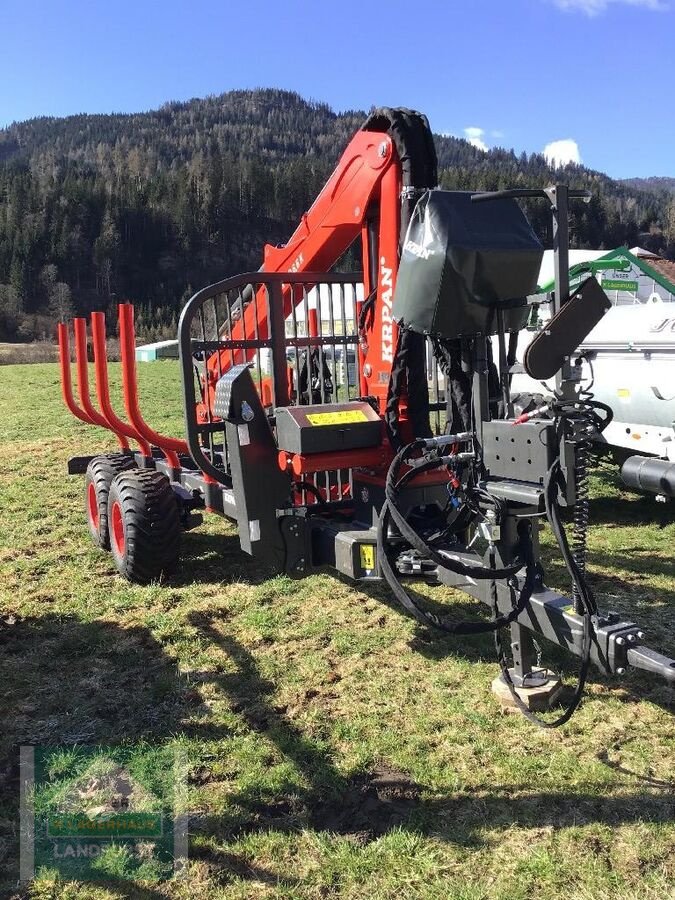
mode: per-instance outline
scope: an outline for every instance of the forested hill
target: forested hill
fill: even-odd
[[[28,340],[51,335],[55,319],[74,311],[84,314],[93,309],[113,310],[116,300],[131,298],[138,306],[141,327],[146,336],[175,333],[176,316],[184,300],[201,286],[238,271],[259,268],[264,242],[283,243],[319,192],[344,147],[366,117],[365,111],[333,112],[328,106],[278,90],[255,90],[169,104],[149,113],[38,118],[0,130],[0,340]],[[668,190],[621,183],[579,166],[552,173],[542,156],[495,150],[485,153],[457,138],[436,136],[443,188],[480,189],[544,185],[557,178],[594,191],[593,201],[577,209],[571,230],[574,246],[608,247],[639,244],[675,257],[675,202]],[[530,210],[535,225],[546,238],[546,211],[541,203]]]
[[[651,191],[659,194],[668,193],[675,194],[675,177],[666,177],[652,176],[647,178],[638,178],[624,179],[620,182],[629,187]]]

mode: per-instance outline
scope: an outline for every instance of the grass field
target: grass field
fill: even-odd
[[[107,434],[74,421],[60,403],[57,366],[44,364],[0,369],[0,429],[3,453],[0,481],[0,895],[42,898],[452,898],[456,900],[590,900],[596,898],[659,900],[675,896],[674,720],[671,690],[657,680],[633,674],[619,682],[593,675],[586,702],[568,726],[551,733],[535,729],[519,717],[502,715],[489,687],[496,670],[490,640],[444,638],[428,633],[396,608],[384,589],[361,590],[326,572],[297,581],[265,577],[239,549],[234,528],[214,516],[184,538],[182,568],[169,582],[146,587],[132,586],[116,577],[110,557],[94,549],[86,533],[81,478],[64,474],[68,456],[114,449]],[[27,743],[60,746],[65,750],[85,744],[120,744],[131,766],[151,768],[154,760],[179,748],[189,763],[190,859],[187,879],[161,885],[127,880],[115,885],[61,881],[47,868],[25,893],[18,892],[18,746]],[[589,558],[593,584],[604,606],[634,615],[656,647],[675,656],[675,515],[652,501],[623,493],[609,476],[595,478]],[[168,362],[140,366],[143,406],[156,428],[182,433],[177,365]],[[552,586],[568,590],[560,563],[552,553],[546,576]],[[462,616],[472,604],[447,590],[442,596]],[[568,680],[574,677],[574,659],[563,664]]]

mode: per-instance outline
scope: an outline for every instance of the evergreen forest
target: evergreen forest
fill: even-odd
[[[147,113],[35,118],[0,130],[0,341],[28,341],[52,338],[56,320],[96,309],[108,311],[112,323],[116,301],[130,299],[136,304],[139,333],[146,339],[175,336],[177,317],[185,300],[199,288],[232,274],[260,267],[264,243],[284,243],[321,189],[345,146],[368,114],[364,111],[334,112],[329,106],[283,90],[242,90],[165,106]],[[556,180],[593,191],[591,203],[576,205],[571,222],[571,246],[599,249],[638,245],[675,259],[675,180],[664,178],[618,181],[579,165],[553,171],[542,155],[494,149],[484,153],[463,139],[435,135],[442,188],[490,191],[510,187],[541,187]],[[548,211],[542,203],[528,207],[531,222],[550,245]]]

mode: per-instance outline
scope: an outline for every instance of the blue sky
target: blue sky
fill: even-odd
[[[512,147],[517,151],[541,151],[551,142],[566,141],[557,151],[564,156],[577,152],[582,162],[617,177],[675,174],[675,65],[675,0],[406,0],[338,0],[105,0],[0,0],[0,126],[34,116],[151,109],[164,103],[244,87],[271,86],[295,90],[307,97],[325,101],[338,110],[382,105],[409,106],[427,113],[435,131],[471,137],[479,145]]]

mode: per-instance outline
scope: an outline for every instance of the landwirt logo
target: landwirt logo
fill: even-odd
[[[33,879],[37,871],[51,871],[68,880],[166,880],[183,868],[187,856],[186,767],[173,749],[143,747],[93,748],[21,748],[21,824],[20,875],[23,882]]]
[[[381,337],[382,343],[381,356],[382,362],[393,363],[393,324],[392,315],[393,295],[392,268],[386,266],[386,257],[381,257],[380,262],[381,319]]]
[[[408,240],[404,246],[404,250],[409,252],[421,259],[428,260],[434,251],[428,248],[426,248],[412,240]]]

